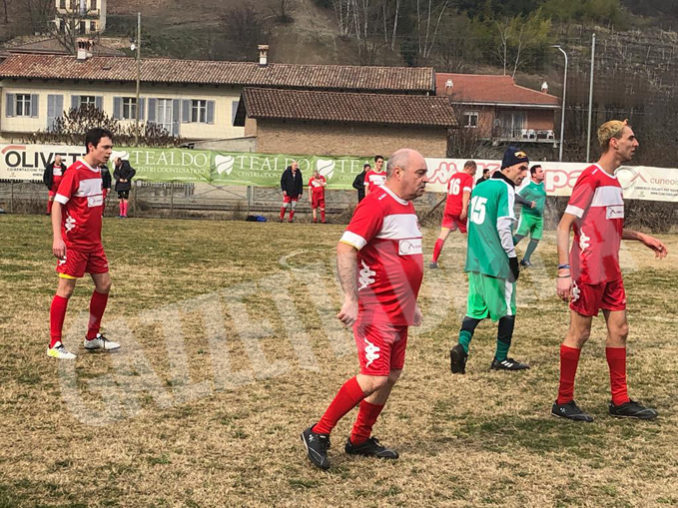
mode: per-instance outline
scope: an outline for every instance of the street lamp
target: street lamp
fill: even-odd
[[[139,11],[137,17],[137,29],[136,48],[132,44],[132,51],[136,50],[136,99],[135,132],[135,146],[138,146],[140,113],[140,92],[141,56],[140,52],[141,46],[141,16]]]
[[[561,114],[560,142],[559,145],[559,161],[562,162],[563,150],[564,129],[565,107],[566,95],[567,77],[568,59],[567,54],[560,45],[552,45],[551,47],[555,48],[562,52],[564,56],[565,60],[562,97]]]

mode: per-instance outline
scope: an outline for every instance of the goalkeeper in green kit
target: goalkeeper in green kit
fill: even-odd
[[[469,284],[466,315],[463,320],[458,342],[450,351],[451,369],[453,373],[464,373],[469,350],[469,345],[475,329],[482,319],[489,317],[498,324],[496,353],[490,369],[512,371],[528,369],[528,365],[508,357],[515,322],[516,302],[515,292],[519,269],[512,234],[512,228],[514,221],[515,187],[520,185],[527,175],[529,159],[525,153],[514,147],[509,147],[504,154],[500,170],[484,183],[475,187],[471,194],[468,215],[468,231],[466,269]]]
[[[530,233],[530,240],[522,259],[520,265],[524,267],[531,267],[530,257],[536,249],[539,242],[542,237],[543,229],[543,214],[546,197],[546,192],[544,186],[544,171],[540,165],[534,165],[530,168],[531,178],[530,183],[518,193],[526,200],[535,203],[535,207],[523,206],[518,224],[516,233],[513,238],[515,246],[526,236]]]

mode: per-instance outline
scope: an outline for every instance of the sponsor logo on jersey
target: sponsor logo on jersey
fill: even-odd
[[[420,238],[413,239],[407,239],[398,241],[399,250],[398,254],[402,256],[418,254],[422,254],[422,242]]]

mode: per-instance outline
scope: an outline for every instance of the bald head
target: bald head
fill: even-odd
[[[422,155],[416,150],[406,148],[398,150],[392,154],[387,163],[387,176],[386,185],[401,198],[407,200],[412,200],[424,193],[427,180],[427,169],[426,162]]]
[[[425,165],[425,160],[419,152],[412,149],[404,148],[398,150],[392,154],[387,163],[387,177],[390,177],[396,167],[406,169],[410,167],[410,165]]]

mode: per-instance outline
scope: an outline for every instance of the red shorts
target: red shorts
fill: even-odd
[[[395,326],[388,324],[356,324],[354,326],[354,337],[357,347],[361,374],[373,376],[388,376],[392,370],[401,370],[404,365],[408,333],[408,326]]]
[[[291,197],[288,195],[284,195],[283,198],[283,202],[284,204],[292,202],[296,202],[298,201],[298,197]]]
[[[312,200],[311,207],[314,208],[325,208],[325,200],[324,195],[317,195],[313,194],[312,196]]]
[[[570,308],[583,316],[597,316],[600,309],[612,311],[620,311],[626,309],[626,297],[622,278],[613,281],[593,285],[584,283],[577,281],[573,281],[573,286],[571,292]]]
[[[94,274],[105,273],[109,271],[108,262],[103,247],[99,245],[99,248],[91,252],[83,252],[73,248],[67,248],[65,260],[58,260],[56,270],[60,275],[66,278],[81,278],[86,273]]]
[[[462,233],[467,233],[467,228],[466,221],[460,221],[459,215],[455,215],[444,213],[442,221],[442,227],[454,231],[458,229]]]

